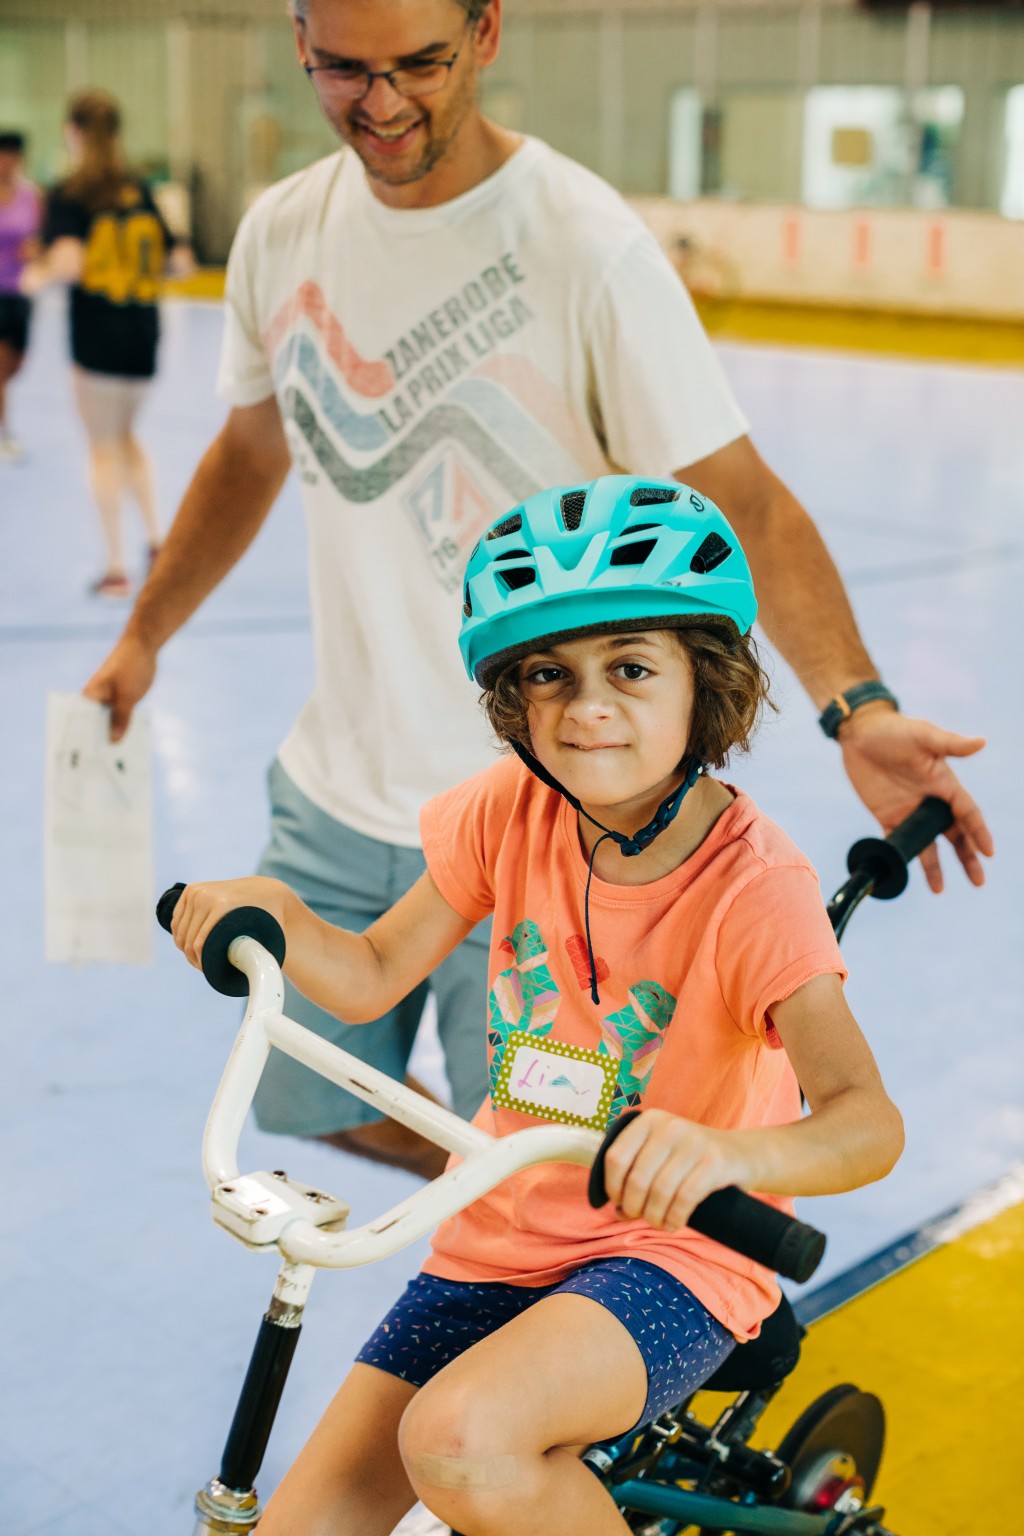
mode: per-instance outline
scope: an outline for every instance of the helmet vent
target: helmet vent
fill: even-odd
[[[644,486],[636,488],[630,495],[630,506],[644,506],[662,504],[677,501],[681,492],[681,488],[672,489],[662,486]]]
[[[645,531],[657,529],[664,525],[656,523],[645,523],[631,526],[624,531],[623,537],[625,537]]]
[[[637,540],[627,545],[618,545],[612,552],[609,562],[609,566],[639,566],[645,562],[656,546],[656,541],[652,539]]]
[[[468,618],[472,617],[472,603],[468,583],[464,590],[464,594],[463,613],[464,617]]]
[[[560,499],[560,510],[564,526],[567,531],[577,531],[581,524],[587,493],[586,489],[565,493]]]
[[[497,579],[502,583],[509,592],[535,583],[537,579],[536,569],[532,565],[515,567],[496,572]]]
[[[490,529],[485,536],[488,541],[504,537],[520,531],[522,527],[522,515],[518,512],[514,512]]]
[[[697,574],[706,574],[722,564],[732,553],[732,547],[716,533],[709,533],[705,538],[692,558],[690,564],[690,570]]]

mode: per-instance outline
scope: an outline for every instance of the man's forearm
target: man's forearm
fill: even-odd
[[[155,651],[180,628],[243,555],[263,523],[286,477],[287,465],[251,466],[221,436],[210,445],[189,485],[152,573],[140,592],[124,633]]]
[[[758,617],[771,642],[792,667],[819,710],[841,692],[859,682],[879,676],[860,634],[842,579],[812,519],[788,489],[777,479],[764,507],[736,528],[750,563],[759,604]]]
[[[832,698],[855,684],[879,676],[860,635],[842,580],[814,522],[785,484],[765,465],[747,439],[742,439],[678,476],[716,501],[737,532],[750,565],[758,601],[758,619],[773,645],[793,668],[819,710]]]

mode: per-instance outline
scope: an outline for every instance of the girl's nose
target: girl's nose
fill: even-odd
[[[611,713],[612,703],[609,686],[604,679],[581,679],[573,690],[566,706],[566,713],[572,717],[580,720],[605,717]]]

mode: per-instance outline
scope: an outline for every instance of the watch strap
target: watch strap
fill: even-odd
[[[899,708],[898,702],[892,692],[879,680],[871,680],[855,685],[831,700],[819,717],[819,725],[828,738],[835,739],[842,723],[858,708],[867,703],[884,700]]]

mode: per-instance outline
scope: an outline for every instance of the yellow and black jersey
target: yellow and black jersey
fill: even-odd
[[[159,326],[157,305],[168,248],[173,242],[148,188],[140,181],[126,181],[108,205],[92,209],[58,185],[48,194],[42,236],[46,246],[68,236],[82,241],[84,248],[83,273],[70,294],[71,349],[74,362],[91,371],[130,377],[149,377],[154,373]]]

